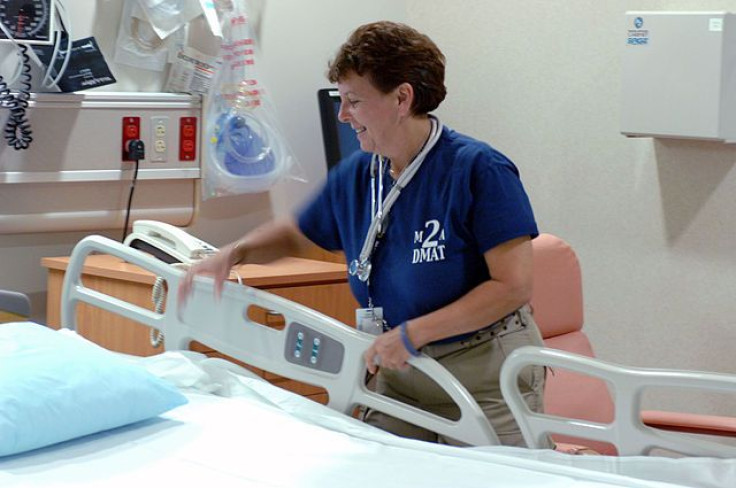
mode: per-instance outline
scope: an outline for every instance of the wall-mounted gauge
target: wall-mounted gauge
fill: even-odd
[[[0,21],[5,29],[0,29],[0,41],[7,41],[8,36],[5,30],[19,43],[34,44],[53,44],[53,18],[54,0],[0,0]]]

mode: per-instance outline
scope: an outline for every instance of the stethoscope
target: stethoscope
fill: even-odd
[[[428,152],[434,147],[442,133],[442,123],[436,118],[430,115],[431,128],[429,137],[419,152],[401,174],[385,198],[380,198],[383,194],[383,178],[386,162],[382,156],[373,153],[370,166],[371,208],[372,220],[358,258],[351,261],[348,267],[348,271],[351,276],[356,276],[361,282],[368,282],[372,270],[371,257],[377,247],[380,238],[383,234],[384,223],[393,205],[398,198],[401,192],[409,183],[421,166]]]

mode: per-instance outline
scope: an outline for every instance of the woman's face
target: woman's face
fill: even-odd
[[[396,139],[396,129],[400,119],[399,115],[399,103],[394,90],[386,95],[373,86],[368,77],[360,76],[353,73],[338,81],[337,85],[341,99],[340,109],[338,117],[341,122],[349,123],[355,131],[362,150],[391,157],[391,151]]]

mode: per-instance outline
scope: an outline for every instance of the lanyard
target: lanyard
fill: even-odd
[[[429,137],[420,151],[402,173],[386,197],[382,200],[383,188],[384,160],[381,156],[374,154],[371,161],[371,201],[372,219],[362,248],[359,257],[351,262],[348,269],[350,276],[356,276],[360,281],[367,282],[371,272],[371,257],[377,247],[379,239],[382,235],[383,225],[393,205],[398,198],[401,192],[409,183],[421,166],[428,152],[434,147],[442,133],[442,125],[436,117],[430,116],[431,128]]]

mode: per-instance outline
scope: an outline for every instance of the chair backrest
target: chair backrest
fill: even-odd
[[[31,310],[30,300],[25,294],[18,292],[7,290],[0,290],[0,322],[7,322],[25,320],[30,316]]]
[[[573,249],[567,242],[551,234],[541,234],[532,241],[534,273],[533,277],[532,310],[547,347],[593,357],[594,353],[591,345],[583,330],[583,304],[582,277],[579,261]],[[553,415],[605,423],[613,421],[613,402],[605,383],[599,379],[566,370],[553,369],[547,376],[544,400],[545,412]],[[603,454],[616,454],[615,448],[609,444],[570,438],[565,436],[553,436],[553,440],[558,443],[582,444]]]

